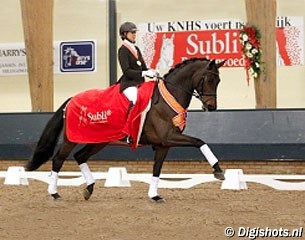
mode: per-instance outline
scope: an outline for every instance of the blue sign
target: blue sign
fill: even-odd
[[[60,71],[63,72],[83,72],[94,71],[95,69],[95,43],[92,41],[79,41],[75,42],[62,42],[60,45]]]

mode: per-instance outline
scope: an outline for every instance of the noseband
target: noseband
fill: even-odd
[[[204,93],[203,88],[204,83],[206,76],[207,73],[210,73],[218,76],[219,74],[212,71],[206,70],[202,77],[201,78],[198,82],[195,88],[194,87],[194,92],[191,94],[195,97],[199,99],[205,97],[203,96],[214,97],[216,98],[217,97],[216,93]],[[201,85],[202,86],[200,91],[199,92],[198,87]]]

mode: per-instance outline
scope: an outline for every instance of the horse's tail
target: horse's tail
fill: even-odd
[[[46,125],[38,142],[33,155],[29,161],[27,163],[25,167],[27,171],[33,171],[37,169],[43,164],[49,160],[52,157],[61,132],[63,128],[64,110],[70,98],[66,100],[54,114],[51,119],[50,119]]]

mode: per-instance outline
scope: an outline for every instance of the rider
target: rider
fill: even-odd
[[[158,74],[157,70],[148,69],[144,60],[141,52],[139,48],[135,45],[136,39],[136,34],[138,30],[135,24],[131,22],[124,22],[120,27],[119,31],[122,41],[122,45],[118,51],[118,58],[123,74],[119,79],[120,85],[120,91],[128,98],[130,102],[130,106],[128,112],[129,113],[131,108],[137,102],[138,85],[144,82],[146,77],[151,78],[155,78]],[[128,135],[125,139],[127,143],[132,143],[132,138]],[[126,122],[128,125],[128,118]]]

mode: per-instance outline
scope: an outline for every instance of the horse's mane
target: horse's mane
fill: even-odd
[[[164,76],[165,80],[171,73],[177,69],[181,68],[182,67],[191,62],[200,61],[210,61],[209,59],[205,58],[192,58],[185,60],[182,62],[177,64],[168,71],[169,72],[165,74]]]

